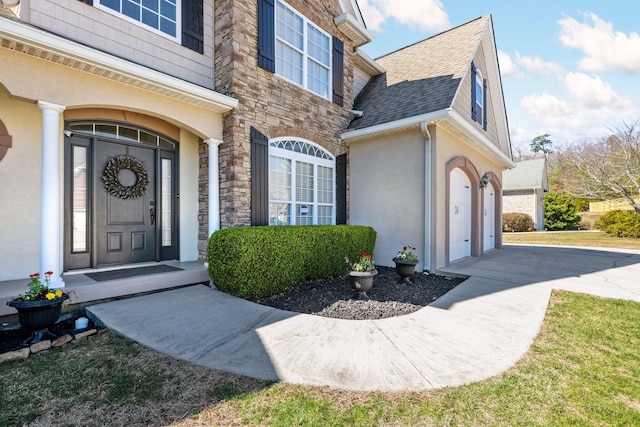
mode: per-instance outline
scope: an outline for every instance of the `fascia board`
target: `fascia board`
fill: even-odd
[[[142,87],[147,90],[158,93],[198,105],[205,106],[215,111],[223,113],[238,107],[238,100],[203,87],[168,75],[97,50],[77,43],[26,24],[3,18],[0,18],[0,37],[27,45],[40,50],[51,53],[102,69],[108,72],[137,81],[139,86],[133,84],[134,87]]]

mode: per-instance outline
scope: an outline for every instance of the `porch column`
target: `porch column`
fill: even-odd
[[[210,138],[203,141],[208,145],[208,230],[209,237],[214,231],[220,230],[220,197],[219,174],[219,152],[218,148],[223,141],[218,139]]]
[[[51,277],[51,287],[64,287],[65,284],[61,276],[63,270],[61,253],[62,243],[62,233],[60,219],[61,208],[60,165],[59,145],[61,132],[60,125],[60,117],[65,108],[64,106],[38,100],[37,106],[42,110],[42,150],[40,211],[41,215],[40,224],[40,260],[39,271],[42,277],[46,271],[50,271],[54,273]]]

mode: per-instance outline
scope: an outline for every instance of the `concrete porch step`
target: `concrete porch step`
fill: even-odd
[[[135,267],[150,266],[164,264],[179,268],[182,270],[104,281],[95,281],[83,273],[106,271],[110,269],[86,270],[75,272],[68,272],[62,275],[65,282],[64,292],[70,296],[69,303],[73,305],[85,305],[93,302],[128,296],[201,283],[208,283],[210,279],[206,267],[203,262],[189,262],[165,261],[161,263],[149,263],[118,267],[118,269]],[[18,280],[0,282],[0,317],[18,314],[15,309],[6,305],[6,302],[27,291],[29,278]]]

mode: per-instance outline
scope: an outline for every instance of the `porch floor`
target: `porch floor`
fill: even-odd
[[[87,305],[93,302],[134,295],[166,289],[202,283],[208,283],[210,279],[205,264],[199,261],[187,262],[174,261],[167,261],[128,265],[99,269],[76,270],[64,273],[62,277],[65,283],[64,292],[70,295],[70,305]],[[85,274],[103,271],[160,265],[160,263],[182,269],[175,271],[142,275],[114,280],[100,281],[93,280]],[[29,280],[28,277],[24,279],[8,281],[0,281],[0,317],[18,314],[15,309],[6,305],[6,302],[27,290]]]

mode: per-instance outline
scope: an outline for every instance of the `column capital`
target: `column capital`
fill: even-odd
[[[214,138],[207,138],[202,141],[208,145],[213,145],[218,146],[222,144],[223,142],[223,140]]]
[[[38,107],[44,111],[47,110],[51,110],[56,111],[60,113],[64,111],[66,107],[62,105],[39,100],[37,103]]]

